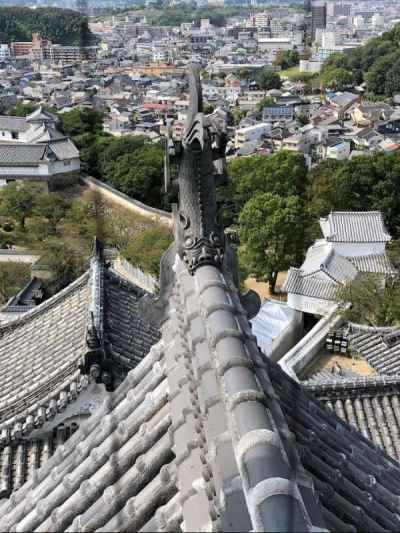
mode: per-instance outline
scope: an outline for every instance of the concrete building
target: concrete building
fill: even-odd
[[[300,60],[299,67],[300,72],[316,73],[320,72],[322,67],[323,61],[317,60]]]
[[[4,59],[9,57],[10,55],[10,49],[8,45],[9,44],[0,44],[0,59]]]
[[[29,56],[32,48],[33,44],[32,42],[13,42],[10,44],[11,56],[16,57],[25,56]]]
[[[315,40],[316,30],[319,28],[325,29],[326,27],[327,12],[326,9],[326,2],[318,0],[314,0],[311,7],[311,15],[312,19],[311,22],[312,40]]]
[[[294,48],[294,44],[291,38],[287,37],[258,37],[258,48],[263,51],[270,52],[277,52],[281,50],[290,50]]]
[[[249,142],[256,141],[261,141],[264,135],[271,130],[271,123],[262,123],[242,128],[237,128],[235,136],[235,148],[239,149],[245,144]]]
[[[65,46],[58,44],[54,44],[50,41],[42,38],[39,33],[34,32],[32,35],[32,42],[15,42],[11,43],[11,55],[15,57],[22,56],[29,56],[34,61],[40,61],[49,60],[56,63],[72,63],[79,62],[83,60],[92,59],[96,58],[97,48],[95,47]]]

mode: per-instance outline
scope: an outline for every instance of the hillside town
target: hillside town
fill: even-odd
[[[11,107],[20,102],[32,102],[52,108],[62,113],[78,106],[87,106],[105,113],[104,131],[116,136],[139,134],[156,140],[165,134],[165,119],[171,118],[173,137],[180,138],[188,105],[188,97],[183,75],[187,64],[194,61],[204,65],[203,89],[206,105],[211,109],[223,108],[234,112],[235,122],[230,128],[227,155],[231,157],[257,153],[268,154],[284,149],[304,154],[309,165],[325,159],[348,159],[361,153],[381,151],[387,153],[398,149],[400,92],[393,94],[390,102],[372,102],[364,84],[335,88],[326,86],[317,78],[324,61],[334,54],[356,48],[394,26],[400,17],[400,10],[391,2],[382,11],[382,5],[365,7],[330,1],[326,3],[314,2],[310,14],[291,8],[276,8],[228,18],[224,27],[214,26],[209,19],[201,19],[199,27],[190,22],[172,26],[155,26],[133,12],[120,15],[98,17],[99,21],[90,23],[90,28],[97,38],[95,47],[67,46],[54,43],[37,33],[33,33],[30,42],[14,42],[0,45],[0,82],[2,107]],[[277,77],[262,74],[267,70],[277,73]]]
[[[39,3],[0,8],[0,198],[0,438],[0,531],[178,531],[355,532],[399,531],[400,484],[400,6],[394,1],[313,0],[305,3],[177,3],[139,5],[82,1],[49,8],[48,17],[65,17],[55,31],[30,16],[48,9]],[[11,9],[19,24],[2,24],[2,9]],[[61,29],[70,25],[70,38]]]

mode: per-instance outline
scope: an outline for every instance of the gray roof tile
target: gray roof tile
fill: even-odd
[[[30,125],[27,122],[25,117],[0,116],[0,130],[4,130],[16,132],[23,132],[29,129]]]
[[[334,242],[350,243],[385,242],[389,241],[391,238],[387,231],[380,211],[362,211],[358,212],[354,211],[337,211],[329,213],[328,217],[320,219],[321,229],[327,241]]]
[[[29,164],[38,165],[39,163],[48,161],[47,152],[47,146],[42,144],[0,144],[0,164],[15,165]]]
[[[255,344],[235,291],[228,278],[222,276],[215,267],[200,267],[192,278],[181,263],[177,263],[178,282],[171,300],[170,317],[164,326],[162,339],[127,377],[101,408],[97,410],[48,462],[37,471],[36,481],[29,480],[12,496],[12,504],[0,503],[0,529],[76,531],[82,527],[102,531],[181,529],[249,530],[257,525],[259,530],[308,530],[312,527],[335,530],[396,530],[397,518],[396,506],[400,496],[400,466],[376,446],[397,450],[395,436],[380,428],[379,436],[366,438],[350,427],[352,407],[343,403],[344,421],[305,391],[276,365],[263,357]],[[370,402],[376,417],[396,411],[389,397],[391,412],[386,400]],[[196,293],[200,314],[184,310]],[[199,336],[199,317],[204,326],[203,341]]]
[[[340,293],[341,285],[335,281],[325,280],[316,276],[304,274],[302,270],[294,268],[290,268],[286,277],[282,290],[284,292],[297,294],[314,298],[324,299],[330,301],[335,301]]]
[[[374,369],[381,374],[392,375],[396,375],[400,374],[400,343],[397,342],[390,346],[386,340],[388,335],[398,332],[398,328],[371,328],[363,326],[358,326],[354,324],[350,327],[349,339],[352,350],[365,358]]]

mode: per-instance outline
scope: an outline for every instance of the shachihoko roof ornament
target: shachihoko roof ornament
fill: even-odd
[[[179,206],[177,216],[178,250],[181,257],[192,275],[200,265],[214,265],[221,268],[224,260],[225,248],[225,239],[223,229],[218,219],[215,189],[217,171],[214,162],[223,158],[223,154],[226,144],[224,132],[213,123],[203,112],[203,106],[199,67],[192,64],[189,74],[190,103],[182,142],[181,161],[179,175]]]

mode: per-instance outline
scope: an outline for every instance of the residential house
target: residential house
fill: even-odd
[[[293,120],[295,113],[293,106],[279,105],[270,105],[263,108],[262,115],[262,120],[265,122],[274,122],[282,120]]]
[[[377,122],[382,121],[388,121],[395,111],[392,107],[385,103],[363,103],[356,106],[351,112],[351,117],[357,126],[368,127],[373,127]]]
[[[338,92],[334,93],[327,93],[326,98],[332,108],[333,107],[337,112],[340,119],[345,118],[346,114],[350,114],[349,112],[351,108],[361,101],[360,95],[347,92]]]
[[[264,122],[255,125],[237,129],[235,135],[235,148],[239,149],[246,143],[256,141],[261,141],[265,134],[271,131],[271,124]]]
[[[376,130],[379,134],[386,135],[400,135],[400,113],[396,110],[388,120],[382,122],[377,125]]]

